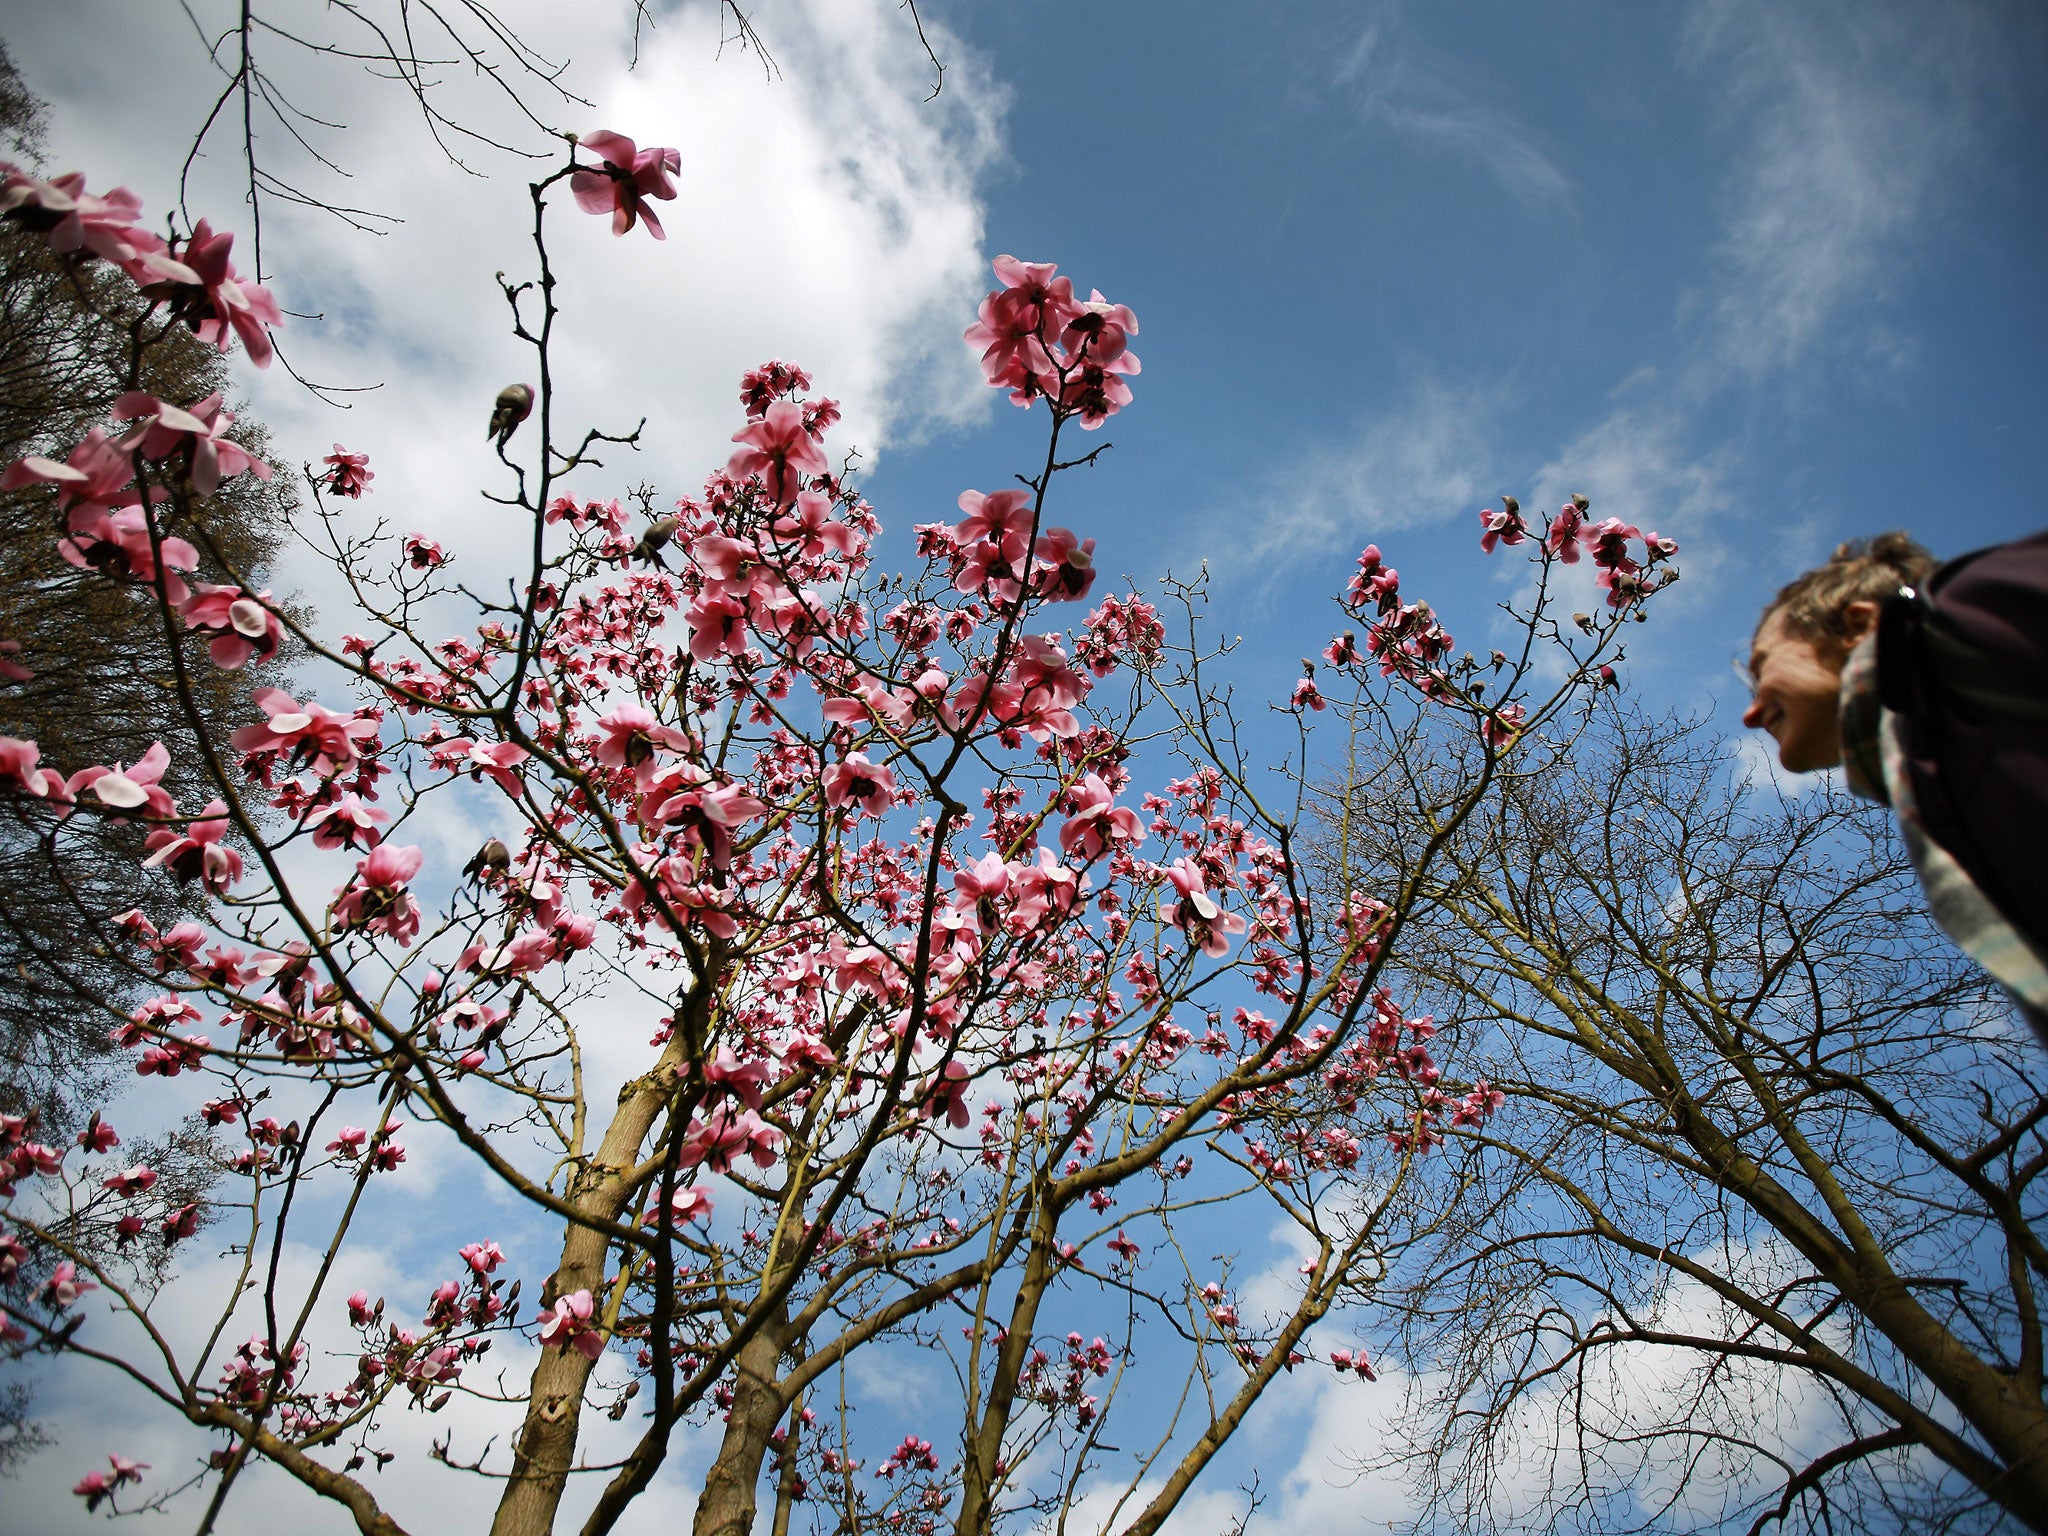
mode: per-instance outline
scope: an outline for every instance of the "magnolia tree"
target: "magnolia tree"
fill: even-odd
[[[310,660],[295,678],[261,675],[293,617],[265,592],[192,580],[217,485],[267,468],[226,441],[220,399],[175,403],[132,392],[66,460],[22,459],[7,480],[47,484],[59,551],[159,617],[162,680],[189,704],[209,667],[249,676],[248,720],[223,737],[191,715],[211,802],[174,804],[161,748],[130,764],[43,763],[32,740],[0,738],[6,812],[53,846],[108,817],[146,826],[145,865],[211,897],[205,923],[113,913],[85,936],[159,982],[147,1004],[109,1022],[146,1085],[120,1114],[207,1126],[224,1177],[205,1200],[169,1206],[154,1169],[126,1162],[111,1108],[61,1148],[8,1119],[0,1264],[9,1347],[86,1355],[216,1441],[193,1469],[139,1467],[118,1444],[76,1490],[89,1506],[135,1507],[192,1487],[209,1527],[251,1463],[269,1463],[379,1533],[404,1528],[362,1469],[423,1450],[494,1491],[496,1532],[611,1528],[692,1428],[709,1452],[695,1529],[820,1528],[982,1531],[1063,1511],[1108,1482],[1108,1526],[1156,1531],[1279,1373],[1307,1363],[1370,1379],[1368,1350],[1310,1330],[1370,1289],[1429,1213],[1406,1195],[1434,1148],[1484,1127],[1500,1103],[1377,979],[1399,944],[1408,889],[1356,890],[1314,877],[1296,848],[1314,717],[1461,721],[1459,769],[1431,809],[1447,833],[1484,804],[1525,738],[1608,682],[1623,625],[1670,576],[1671,543],[1570,507],[1531,531],[1511,500],[1485,514],[1485,546],[1534,549],[1543,584],[1514,651],[1475,663],[1369,547],[1341,601],[1356,623],[1274,708],[1294,743],[1280,779],[1257,778],[1197,616],[1201,584],[1168,584],[1163,601],[1097,590],[1092,539],[1053,523],[1061,474],[1095,456],[1071,445],[1132,400],[1131,311],[1007,256],[968,336],[994,386],[1047,419],[1044,455],[1019,487],[961,493],[959,521],[918,526],[901,575],[876,570],[879,521],[825,452],[838,409],[781,361],[747,374],[732,458],[672,507],[567,495],[606,433],[562,434],[548,360],[557,319],[545,221],[563,181],[580,209],[656,236],[676,153],[600,133],[535,188],[535,279],[504,291],[538,383],[507,390],[491,422],[525,567],[506,600],[462,584],[460,552],[354,520],[371,478],[366,455],[338,447],[316,474],[306,532],[354,594],[348,634],[298,634]],[[144,231],[134,197],[10,172],[0,207],[79,263],[112,263],[154,304],[134,343],[181,324],[263,362],[279,310],[205,224],[169,244]],[[369,1214],[411,1145],[506,1196],[464,1214],[526,1208],[536,1220],[447,1244],[443,1280],[415,1295],[340,1294],[350,1255],[381,1241]],[[958,1387],[883,1433],[858,1419],[857,1352],[909,1341],[945,1352]],[[163,1257],[224,1249],[235,1279],[194,1341],[164,1322]],[[1219,1214],[1234,1230],[1287,1230],[1284,1284],[1248,1287],[1212,1250]],[[1582,635],[1545,618],[1552,574],[1584,553],[1607,598]],[[424,829],[477,807],[509,828],[460,868],[430,864]],[[520,1418],[508,1445],[441,1430],[465,1397],[511,1400]],[[595,1079],[593,1053],[617,1057],[637,999],[656,1027],[624,1084]],[[592,1458],[597,1416],[631,1422],[622,1450]],[[522,1367],[485,1371],[494,1344]]]

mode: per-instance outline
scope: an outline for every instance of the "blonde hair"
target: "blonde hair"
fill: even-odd
[[[1807,571],[1781,589],[1760,617],[1758,629],[1775,614],[1782,615],[1785,629],[1813,640],[1830,639],[1845,644],[1849,638],[1846,609],[1858,601],[1880,603],[1904,586],[1919,587],[1936,568],[1938,560],[1901,530],[1840,544],[1827,564]]]

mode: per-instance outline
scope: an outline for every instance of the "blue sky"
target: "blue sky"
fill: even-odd
[[[2030,5],[1866,3],[1064,4],[924,3],[947,83],[928,105],[929,65],[890,0],[762,0],[753,17],[782,67],[779,80],[718,41],[708,6],[669,7],[635,74],[624,73],[626,21],[601,7],[505,6],[531,37],[576,58],[572,79],[597,108],[551,111],[550,121],[680,146],[686,168],[665,246],[572,223],[558,240],[569,293],[562,375],[569,411],[605,425],[651,417],[641,459],[575,488],[607,496],[642,478],[680,494],[726,456],[739,369],[775,353],[803,361],[848,408],[836,445],[864,448],[867,492],[891,530],[950,516],[962,488],[994,489],[1034,462],[1042,420],[989,394],[959,340],[997,252],[1048,261],[1137,311],[1144,371],[1101,463],[1066,479],[1052,519],[1098,539],[1098,564],[1142,582],[1211,562],[1218,627],[1246,637],[1235,680],[1276,698],[1340,623],[1327,601],[1372,540],[1475,649],[1519,569],[1479,556],[1477,509],[1507,490],[1543,512],[1580,490],[1596,509],[1678,537],[1685,579],[1632,641],[1629,686],[1658,703],[1735,722],[1739,693],[1728,670],[1767,595],[1846,536],[1903,525],[1945,555],[2038,529],[2047,474],[2048,25]],[[278,374],[240,376],[285,457],[317,459],[337,439],[373,457],[372,511],[493,560],[481,427],[496,388],[520,369],[489,274],[522,261],[523,169],[482,157],[497,180],[466,178],[436,159],[398,97],[283,60],[300,98],[353,126],[324,142],[357,178],[319,185],[406,218],[383,238],[277,208],[269,260],[294,321],[284,339],[313,377],[384,388],[337,412]],[[126,0],[56,8],[12,0],[0,25],[32,87],[53,103],[52,166],[134,186],[154,213],[172,202],[182,148],[208,90],[205,60],[177,8]],[[1268,1515],[1313,1530],[1384,1507],[1331,1481],[1361,1399],[1293,1383],[1253,1426],[1217,1497],[1254,1461],[1280,1493]],[[242,228],[225,145],[199,168],[192,212]],[[66,1530],[74,1456],[21,1491]],[[127,1411],[67,1378],[56,1400],[64,1425]],[[282,574],[338,616],[332,580],[310,564]],[[464,857],[480,835],[466,823],[439,835]]]
[[[1316,607],[1349,552],[1375,538],[1465,630],[1491,577],[1475,555],[1476,508],[1503,490],[1545,509],[1579,489],[1603,512],[1680,537],[1688,581],[1634,649],[1662,666],[1640,683],[1693,707],[1706,683],[1728,705],[1726,659],[1742,651],[1759,602],[1843,537],[1900,525],[1949,554],[2041,527],[2044,183],[2040,29],[2019,7],[1297,5],[1252,26],[1226,8],[1188,7],[1168,30],[1157,7],[958,7],[956,18],[1013,90],[1008,164],[989,180],[989,245],[1055,260],[1137,308],[1147,369],[1139,402],[1084,494],[1115,510],[1099,529],[1109,560],[1205,553],[1232,574],[1221,590],[1226,621],[1276,646],[1283,668],[1326,625]]]

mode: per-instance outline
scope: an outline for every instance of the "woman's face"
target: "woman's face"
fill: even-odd
[[[1753,642],[1750,664],[1754,698],[1742,718],[1746,727],[1767,731],[1778,743],[1781,765],[1791,772],[1808,772],[1840,765],[1841,757],[1838,726],[1840,681],[1848,649],[1830,636],[1816,640],[1787,629],[1782,611],[1773,611],[1759,628]]]

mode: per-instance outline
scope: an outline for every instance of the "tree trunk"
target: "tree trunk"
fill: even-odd
[[[549,1536],[573,1461],[586,1385],[595,1365],[576,1350],[556,1347],[545,1350],[532,1375],[528,1411],[515,1445],[513,1469],[492,1525],[492,1536]],[[595,1155],[571,1185],[570,1201],[580,1214],[605,1222],[618,1222],[631,1192],[623,1174],[632,1168],[661,1108],[673,1100],[686,1057],[679,1032],[668,1044],[653,1071],[627,1085]],[[609,1237],[575,1222],[568,1224],[552,1290],[557,1295],[587,1289],[602,1294]]]
[[[756,1516],[757,1494],[764,1457],[784,1406],[776,1375],[787,1329],[786,1309],[779,1308],[741,1349],[736,1359],[734,1397],[719,1453],[707,1474],[694,1521],[693,1536],[751,1536]]]

